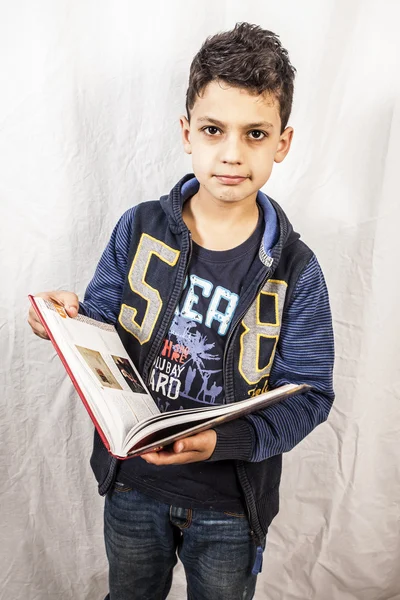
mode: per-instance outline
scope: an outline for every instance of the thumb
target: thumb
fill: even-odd
[[[77,316],[79,308],[79,301],[78,297],[75,293],[66,291],[56,291],[49,293],[50,299],[63,306],[68,315],[73,318]]]
[[[173,448],[175,453],[179,453],[183,452],[194,451],[198,450],[198,438],[195,434],[194,436],[190,436],[186,438],[179,440],[174,444]]]
[[[178,453],[186,451],[189,449],[190,449],[189,446],[188,440],[182,441],[184,440],[180,440],[176,442],[175,443],[173,447],[175,453]]]

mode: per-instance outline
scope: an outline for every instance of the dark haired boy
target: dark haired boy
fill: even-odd
[[[294,69],[276,34],[243,22],[232,30],[208,38],[192,62],[187,95],[187,116],[180,119],[185,152],[192,155],[194,175],[187,175],[160,201],[145,202],[128,210],[119,220],[81,304],[73,293],[57,292],[46,294],[62,302],[72,317],[79,312],[115,324],[129,353],[140,370],[161,411],[232,402],[290,382],[311,384],[313,390],[256,413],[175,443],[174,447],[120,463],[108,454],[96,432],[91,463],[99,483],[99,492],[105,496],[105,539],[110,568],[110,600],[160,600],[168,596],[177,552],[185,568],[189,598],[196,600],[253,599],[268,527],[277,512],[282,453],[290,450],[316,426],[327,418],[334,397],[332,388],[333,338],[328,297],[321,269],[313,252],[299,239],[279,205],[259,190],[269,179],[274,162],[281,162],[289,151],[294,129],[287,126],[292,104]],[[46,336],[31,312],[30,322],[37,335]]]

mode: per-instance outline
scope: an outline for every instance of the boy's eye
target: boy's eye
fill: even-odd
[[[216,135],[219,131],[219,130],[217,127],[213,126],[208,126],[204,128],[203,127],[203,131],[207,133],[207,134],[212,136]]]
[[[266,135],[265,133],[259,130],[253,130],[249,132],[249,136],[251,137],[251,139],[257,140],[262,139],[267,136]]]

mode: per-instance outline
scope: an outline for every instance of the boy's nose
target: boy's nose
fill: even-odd
[[[238,165],[243,163],[243,158],[241,145],[239,140],[232,138],[228,140],[227,139],[222,149],[221,156],[221,161],[225,164],[234,164]]]

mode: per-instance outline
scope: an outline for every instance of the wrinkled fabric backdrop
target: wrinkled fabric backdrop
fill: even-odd
[[[336,402],[328,420],[284,458],[280,513],[272,525],[256,594],[256,600],[400,600],[399,469],[400,441],[399,199],[400,144],[399,41],[400,4],[397,0],[257,1],[118,1],[1,1],[0,52],[1,352],[1,493],[0,558],[1,600],[102,600],[107,589],[107,570],[102,535],[102,502],[89,466],[93,427],[51,345],[33,336],[26,322],[27,294],[50,289],[73,290],[82,296],[117,218],[129,207],[167,192],[192,165],[181,147],[178,119],[183,112],[189,65],[200,44],[209,35],[247,19],[279,34],[298,72],[294,106],[290,123],[296,131],[291,151],[282,165],[277,165],[264,190],[281,203],[305,241],[317,252],[329,286],[336,338]],[[185,599],[183,570],[177,567],[170,599]]]

